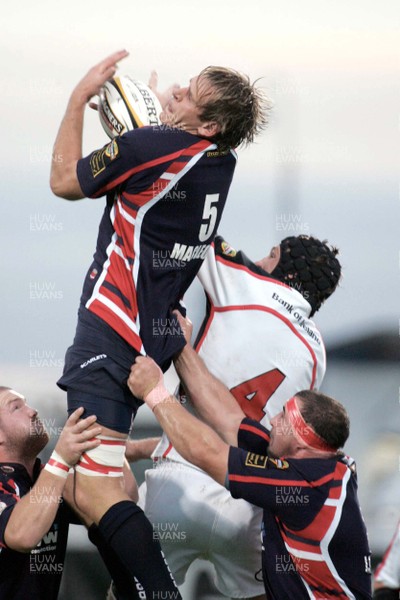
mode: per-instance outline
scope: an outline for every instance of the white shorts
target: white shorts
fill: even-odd
[[[171,570],[178,585],[182,585],[185,579],[186,573],[193,561],[198,558],[210,561],[214,565],[216,573],[215,585],[222,594],[232,598],[251,598],[265,593],[261,568],[261,532],[262,510],[240,499],[233,499],[227,490],[203,472],[195,468],[164,459],[155,468],[146,471],[146,481],[139,488],[139,504],[153,525],[154,534],[159,539]]]

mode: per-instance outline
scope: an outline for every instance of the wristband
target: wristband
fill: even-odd
[[[57,476],[62,477],[65,479],[68,477],[68,474],[71,467],[56,451],[53,451],[49,459],[44,468],[46,470]]]
[[[163,383],[162,378],[155,387],[143,398],[146,404],[154,411],[155,406],[156,406],[162,402],[171,395],[169,391],[165,388]]]

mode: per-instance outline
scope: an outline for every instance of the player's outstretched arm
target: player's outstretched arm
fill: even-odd
[[[237,434],[239,426],[245,415],[235,399],[226,386],[209,372],[204,362],[190,345],[191,332],[192,328],[190,320],[184,317],[176,311],[177,318],[184,332],[187,343],[179,355],[174,358],[175,368],[193,404],[201,417],[230,445],[237,446]]]
[[[93,96],[97,95],[106,81],[114,75],[117,69],[117,62],[129,55],[125,49],[112,54],[92,68],[78,84],[72,92],[65,115],[60,126],[53,150],[53,156],[50,179],[50,187],[55,195],[70,200],[82,199],[84,195],[78,181],[76,170],[77,162],[82,156],[82,142],[84,113],[86,105]]]
[[[239,426],[245,415],[235,399],[226,386],[209,372],[204,362],[188,343],[174,361],[176,370],[193,404],[200,415],[228,444],[237,446],[237,434]]]
[[[143,399],[153,411],[161,426],[178,452],[187,460],[205,471],[219,483],[224,485],[228,464],[229,446],[209,427],[188,412],[164,387],[162,372],[151,358],[141,356],[136,358],[135,363],[132,367],[128,382],[129,388],[136,397]]]
[[[37,545],[50,528],[55,518],[64,489],[70,467],[77,463],[82,453],[99,445],[100,440],[92,438],[102,433],[101,427],[95,425],[96,417],[93,415],[81,420],[84,409],[79,407],[68,419],[62,431],[53,453],[32,489],[15,504],[5,530],[4,538],[8,547],[20,552],[28,552]]]
[[[153,452],[161,439],[160,437],[152,437],[150,438],[145,438],[137,440],[128,439],[126,443],[126,448],[125,455],[128,462],[135,462],[139,460],[146,459],[150,459]]]

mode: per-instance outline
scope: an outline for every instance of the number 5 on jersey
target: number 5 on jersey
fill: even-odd
[[[204,242],[209,239],[212,234],[213,234],[218,214],[216,203],[218,203],[219,199],[219,194],[207,194],[205,200],[203,213],[202,218],[203,222],[200,227],[199,234],[199,241]]]

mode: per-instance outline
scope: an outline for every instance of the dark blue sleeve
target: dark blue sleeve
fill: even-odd
[[[111,141],[101,148],[92,152],[90,155],[79,160],[77,166],[77,176],[82,190],[87,197],[98,197],[103,195],[121,183],[125,178],[129,177],[130,172],[138,163],[135,151],[135,140],[127,134]]]
[[[231,447],[229,452],[228,467],[229,489],[232,496],[236,498],[242,498],[255,505],[272,511],[277,516],[285,519],[286,523],[306,525],[311,521],[315,512],[319,510],[326,498],[332,481],[336,460],[280,458],[273,458],[258,453],[237,448]]]
[[[269,443],[270,437],[269,431],[258,422],[249,418],[244,418],[240,425],[238,433],[238,446],[243,449],[252,451],[261,454],[266,454]]]
[[[151,175],[153,181],[164,172],[166,165],[173,161],[181,150],[199,139],[194,136],[180,132],[173,134],[157,135],[154,127],[143,127],[126,133],[110,141],[104,146],[78,161],[77,166],[77,176],[82,190],[87,197],[96,198],[102,196],[121,185],[129,179],[133,177],[138,184],[144,188],[150,183],[146,179]]]
[[[229,452],[228,467],[228,472],[229,488],[231,495],[235,498],[242,498],[255,505],[264,508],[277,508],[277,495],[283,487],[289,484],[293,484],[293,479],[294,475],[288,461],[283,459],[274,459],[270,458],[265,454],[261,454],[239,448],[231,447]],[[294,478],[299,479],[298,474]]]

